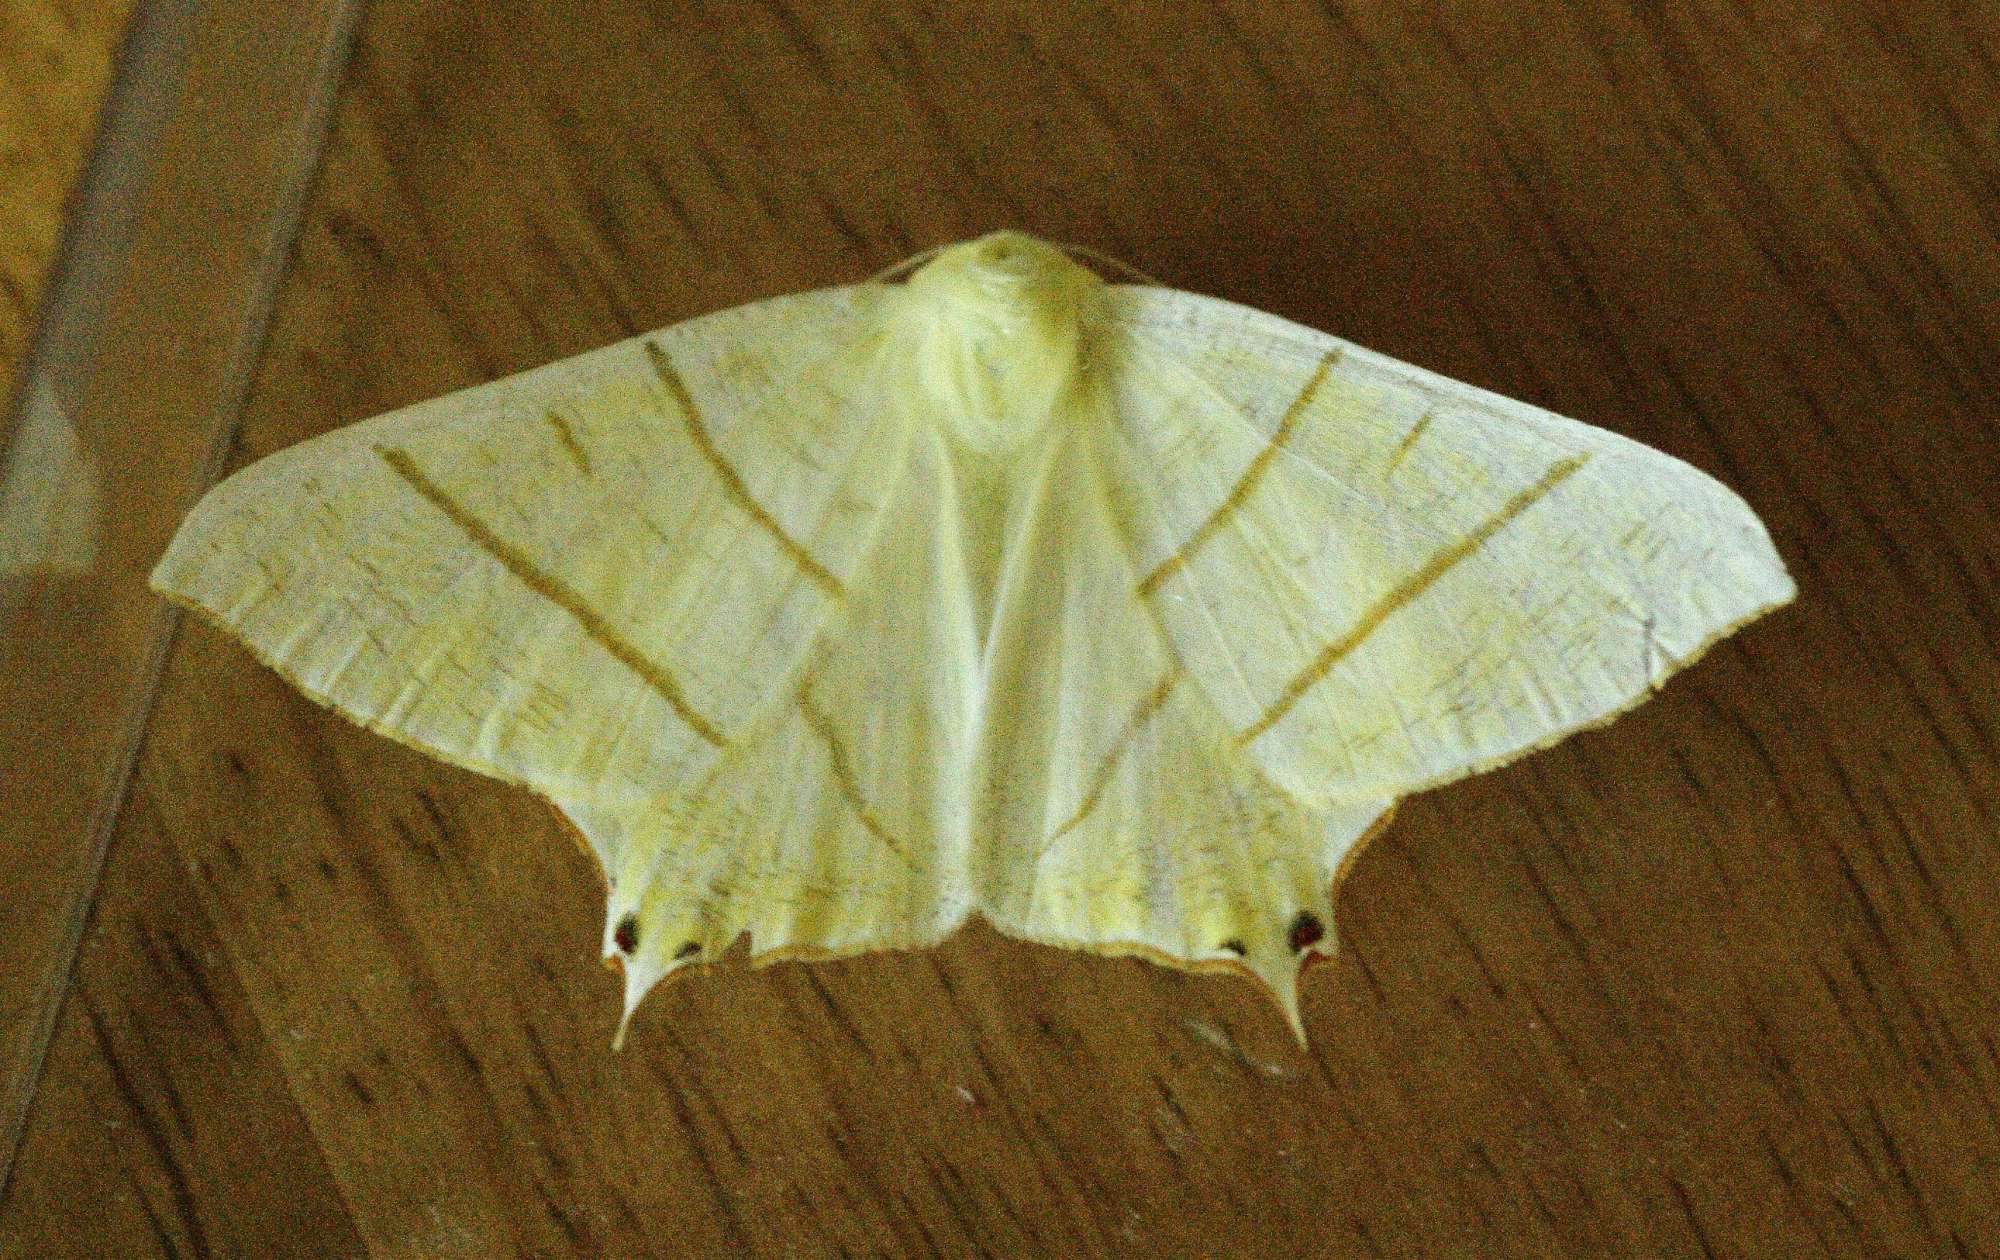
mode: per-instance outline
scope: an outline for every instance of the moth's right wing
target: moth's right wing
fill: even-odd
[[[552,796],[636,801],[703,772],[790,688],[871,540],[906,442],[907,414],[881,405],[871,289],[851,287],[785,297],[728,310],[329,433],[260,461],[219,484],[192,512],[153,574],[154,587],[241,637],[258,656],[312,697],[364,725],[444,759]]]
[[[1397,797],[1494,766],[1629,709],[1723,635],[1794,597],[1795,589],[1759,520],[1735,494],[1684,462],[1616,435],[1425,371],[1270,315],[1201,295],[1130,286],[1113,289],[1099,333],[1112,475],[1142,563],[1137,589],[1165,625],[1178,655],[1234,729],[1236,743],[1300,799],[1329,802]]]

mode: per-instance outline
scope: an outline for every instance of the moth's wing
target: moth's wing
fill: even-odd
[[[228,629],[304,692],[359,722],[442,758],[544,792],[619,802],[698,776],[788,689],[868,543],[896,472],[907,416],[879,399],[880,354],[865,288],[789,296],[733,309],[335,431],[268,457],[224,481],[193,510],[152,576],[155,587]]]
[[[1108,490],[1098,434],[1083,422],[1024,473],[1010,512],[987,671],[987,756],[974,815],[973,885],[979,908],[1001,931],[1027,939],[1110,954],[1132,953],[1187,968],[1245,968],[1264,981],[1298,1031],[1295,978],[1305,952],[1332,950],[1334,876],[1370,830],[1386,822],[1394,801],[1385,799],[1311,808],[1275,784],[1247,757],[1135,588],[1140,576]]]
[[[1250,754],[1278,781],[1310,800],[1365,800],[1404,794],[1492,766],[1627,710],[1721,637],[1796,594],[1761,523],[1736,495],[1686,463],[1623,438],[1448,379],[1250,309],[1169,289],[1115,288],[1098,331],[1114,476],[1143,563],[1140,587],[1184,662]]]
[[[936,432],[915,434],[903,473],[883,507],[875,544],[848,581],[845,600],[784,696],[752,734],[728,748],[707,771],[642,800],[556,793],[555,800],[597,848],[610,875],[605,953],[621,962],[626,982],[626,1020],[655,983],[681,967],[713,959],[747,929],[753,959],[812,958],[935,944],[959,925],[970,908],[961,825],[972,746],[977,654],[954,532],[957,491]]]

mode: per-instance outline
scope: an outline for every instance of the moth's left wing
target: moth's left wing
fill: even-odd
[[[885,399],[878,340],[867,287],[788,296],[729,310],[328,433],[257,462],[214,488],[191,513],[152,576],[156,588],[228,629],[305,693],[358,722],[448,761],[546,793],[635,800],[694,778],[746,733],[791,684],[869,546],[906,445],[908,415]]]
[[[1354,802],[1401,795],[1489,767],[1627,710],[1721,637],[1796,593],[1760,522],[1736,495],[1687,464],[1621,437],[1476,389],[1246,307],[1169,289],[1112,288],[1094,339],[1114,477],[1142,562],[1136,588],[1247,754],[1303,799]]]
[[[609,798],[591,792],[550,794],[603,858],[609,884],[604,951],[624,969],[627,1021],[652,986],[679,969],[711,961],[747,930],[753,961],[826,957],[935,944],[959,925],[971,908],[960,820],[971,748],[976,654],[953,540],[956,492],[937,433],[915,434],[902,475],[884,503],[874,545],[846,582],[846,595],[798,675],[786,682],[781,702],[701,773],[642,797]]]

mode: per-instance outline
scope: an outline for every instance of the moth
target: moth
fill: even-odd
[[[156,589],[228,630],[309,697],[388,737],[546,797],[579,831],[608,883],[604,951],[624,972],[624,1031],[641,999],[667,975],[717,958],[746,932],[757,963],[935,945],[975,914],[1020,939],[1260,978],[1302,1039],[1295,980],[1306,955],[1333,950],[1334,877],[1402,797],[1486,769],[1617,716],[1723,637],[1796,593],[1764,527],[1738,496],[1687,464],[1627,439],[1414,367],[1262,311],[1148,283],[1112,283],[1056,245],[1008,230],[937,250],[902,278],[783,296],[719,312],[331,432],[238,471],[199,502],[152,575]]]

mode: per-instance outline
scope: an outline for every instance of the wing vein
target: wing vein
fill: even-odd
[[[717,448],[681,376],[665,352],[649,339],[644,344],[654,373],[672,397],[691,442],[716,475],[731,501],[772,537],[806,577],[831,597],[840,598],[844,593],[842,582],[811,555],[754,497],[740,475]]]
[[[1326,645],[1309,665],[1291,680],[1278,698],[1253,725],[1237,736],[1239,745],[1249,744],[1277,724],[1304,695],[1389,618],[1420,595],[1584,465],[1591,456],[1585,453],[1558,461],[1534,483],[1520,491],[1461,540],[1437,552],[1419,568],[1376,601],[1346,634]]]
[[[645,682],[701,738],[719,749],[729,742],[718,729],[692,706],[683,690],[667,670],[640,651],[580,594],[553,574],[546,571],[433,481],[403,448],[376,445],[376,453],[414,492],[437,508],[472,541],[531,590],[568,613],[594,642]]]
[[[1388,480],[1408,455],[1432,422],[1437,407],[1433,404],[1425,410],[1412,427],[1401,440],[1386,465],[1382,474],[1383,480]]]
[[[1305,385],[1289,406],[1264,446],[1244,469],[1230,492],[1177,551],[1161,562],[1140,581],[1137,590],[1142,597],[1149,597],[1169,577],[1186,566],[1192,558],[1246,502],[1289,439],[1343,351],[1338,347],[1325,355]]]
[[[862,791],[847,750],[828,716],[802,691],[798,701],[798,708],[807,725],[826,747],[831,771],[840,793],[862,826],[910,869],[917,870],[917,865],[908,848],[888,830],[875,813]]]
[[[587,478],[592,475],[592,465],[589,457],[570,425],[557,411],[550,409],[546,415],[546,421],[554,430],[560,443],[580,473]]]
[[[1083,799],[1069,818],[1044,841],[1037,857],[1044,855],[1088,817],[1098,806],[1114,772],[1131,744],[1167,700],[1183,673],[1177,665],[1168,669],[1157,684],[1132,712],[1111,748],[1099,762]]]

